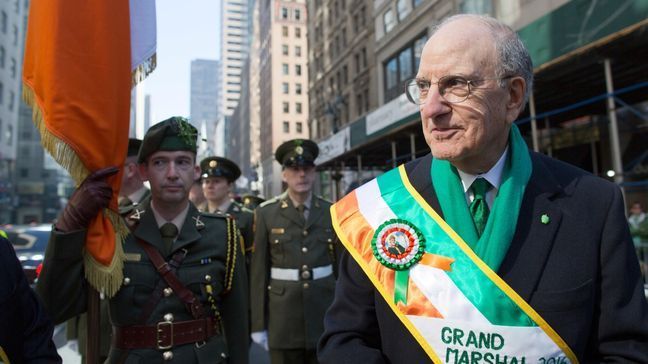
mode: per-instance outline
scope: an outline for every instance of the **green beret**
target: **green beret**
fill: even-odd
[[[212,177],[222,177],[226,178],[230,182],[232,182],[239,178],[241,174],[240,168],[232,161],[226,158],[220,157],[207,157],[200,162],[201,174],[201,178]]]
[[[319,149],[316,143],[308,139],[295,139],[282,143],[275,152],[275,158],[283,167],[310,166],[315,166],[314,162],[318,155]]]
[[[136,156],[138,155],[142,142],[142,140],[134,138],[129,138],[127,157]]]
[[[197,129],[189,123],[187,119],[182,117],[172,117],[168,119],[151,126],[144,137],[138,156],[138,163],[144,163],[150,155],[158,151],[188,151],[196,153],[197,147]]]

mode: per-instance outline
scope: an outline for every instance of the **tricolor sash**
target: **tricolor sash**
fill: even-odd
[[[531,306],[527,303],[475,254],[470,248],[424,200],[409,182],[404,167],[400,166],[365,184],[346,196],[331,207],[332,223],[341,241],[395,313],[433,361],[437,363],[532,363],[547,364],[578,363],[576,356],[563,340]]]

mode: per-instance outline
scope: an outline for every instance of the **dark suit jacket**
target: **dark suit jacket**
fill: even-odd
[[[615,185],[569,165],[536,153],[532,153],[533,172],[525,192],[514,237],[498,274],[549,323],[566,342],[583,363],[616,362],[633,362],[648,363],[648,306],[645,299],[636,255],[633,248],[625,216],[621,192]],[[350,255],[346,254],[342,257],[335,299],[325,318],[325,332],[319,343],[318,354],[321,363],[422,363],[431,361],[394,314]],[[428,155],[405,165],[406,170],[413,185],[433,208],[442,215],[430,176],[432,157]],[[551,218],[549,224],[542,224],[540,218],[545,213]]]
[[[61,359],[52,340],[54,326],[33,291],[30,287],[12,246],[7,239],[0,237],[0,348],[7,356],[11,363],[60,363]]]

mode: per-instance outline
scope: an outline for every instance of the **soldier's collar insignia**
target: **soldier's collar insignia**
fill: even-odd
[[[200,215],[199,215],[191,217],[195,220],[195,225],[198,230],[204,229],[205,225],[200,219]]]
[[[146,211],[144,209],[140,210],[141,209],[136,208],[133,213],[129,216],[129,219],[134,221],[138,221],[141,219],[141,215]]]
[[[391,219],[386,221],[376,230],[371,243],[373,253],[375,258],[383,265],[394,270],[407,270],[420,261],[425,251],[425,239],[423,235],[417,227],[409,221],[401,219]]]
[[[281,208],[287,208],[288,206],[287,202],[286,200],[282,200],[281,203]]]

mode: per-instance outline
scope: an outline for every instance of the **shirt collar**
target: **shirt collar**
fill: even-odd
[[[178,229],[178,232],[180,232],[183,226],[185,220],[187,216],[189,208],[189,204],[187,204],[186,208],[178,214],[175,218],[170,221],[168,221],[161,216],[157,211],[154,206],[153,200],[151,202],[150,207],[153,212],[156,222],[159,228],[166,223],[169,222],[173,223]]]
[[[508,144],[507,146],[497,162],[488,172],[481,174],[475,175],[467,173],[457,169],[463,185],[464,192],[467,192],[470,187],[475,180],[480,177],[486,179],[495,189],[499,189],[505,163],[508,153],[509,149]]]
[[[305,207],[305,209],[309,210],[311,205],[312,199],[312,192],[303,204]],[[289,194],[288,197],[291,201],[294,207],[297,207],[299,204],[295,202],[292,198],[291,199]]]
[[[218,210],[224,213],[226,213],[232,203],[232,200],[228,198],[222,203],[224,204],[219,205]]]

